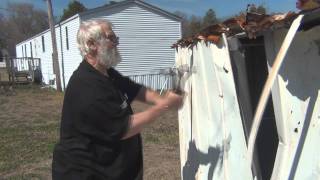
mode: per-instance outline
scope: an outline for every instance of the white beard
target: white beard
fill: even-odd
[[[97,56],[98,63],[104,66],[108,69],[108,68],[113,67],[117,65],[121,62],[121,57],[119,52],[117,48],[117,47],[112,48],[108,48],[105,46],[100,48],[99,48]]]

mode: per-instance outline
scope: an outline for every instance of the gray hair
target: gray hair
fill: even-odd
[[[83,57],[84,57],[88,54],[91,53],[91,49],[88,45],[88,41],[91,40],[95,41],[96,42],[100,40],[104,36],[104,32],[101,26],[102,24],[106,24],[111,30],[112,26],[112,23],[105,19],[93,19],[95,20],[91,20],[83,21],[80,26],[77,35],[77,39],[78,47],[82,56]]]

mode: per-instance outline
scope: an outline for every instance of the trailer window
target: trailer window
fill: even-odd
[[[44,53],[45,51],[45,47],[44,36],[42,36],[42,49]]]
[[[68,29],[66,25],[65,29],[66,39],[66,46],[67,50],[69,50],[69,46],[68,35]]]

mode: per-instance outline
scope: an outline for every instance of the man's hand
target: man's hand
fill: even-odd
[[[183,96],[175,93],[172,91],[168,91],[162,98],[160,102],[159,100],[159,105],[160,105],[166,108],[166,109],[177,108],[177,109],[181,107],[183,103]]]
[[[153,90],[146,88],[142,87],[144,88],[141,88],[136,98],[136,100],[146,103],[159,106],[163,108],[163,107],[167,107],[164,109],[173,108],[179,108],[181,107],[183,103],[183,99],[184,93],[181,91],[178,93],[174,91],[168,91],[163,95],[162,96],[157,92]]]
[[[122,139],[126,139],[133,136],[134,135],[141,132],[144,127],[162,114],[167,110],[174,108],[174,109],[179,108],[182,106],[183,102],[183,96],[177,94],[171,91],[168,91],[164,96],[160,96],[156,92],[151,90],[145,89],[146,90],[140,92],[140,97],[141,95],[143,101],[147,102],[151,102],[154,103],[151,107],[146,110],[142,112],[136,113],[130,117],[129,129],[127,133],[122,137]]]

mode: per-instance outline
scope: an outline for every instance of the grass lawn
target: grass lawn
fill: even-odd
[[[0,179],[51,179],[51,161],[53,148],[58,138],[60,117],[63,98],[63,93],[59,93],[51,89],[42,89],[37,86],[26,85],[15,87],[11,90],[1,87],[0,92]],[[173,111],[169,111],[143,131],[144,149],[144,176],[146,180],[161,179],[180,179],[179,145],[178,136],[177,112]],[[136,112],[141,111],[149,106],[139,103],[134,103],[133,107]]]

